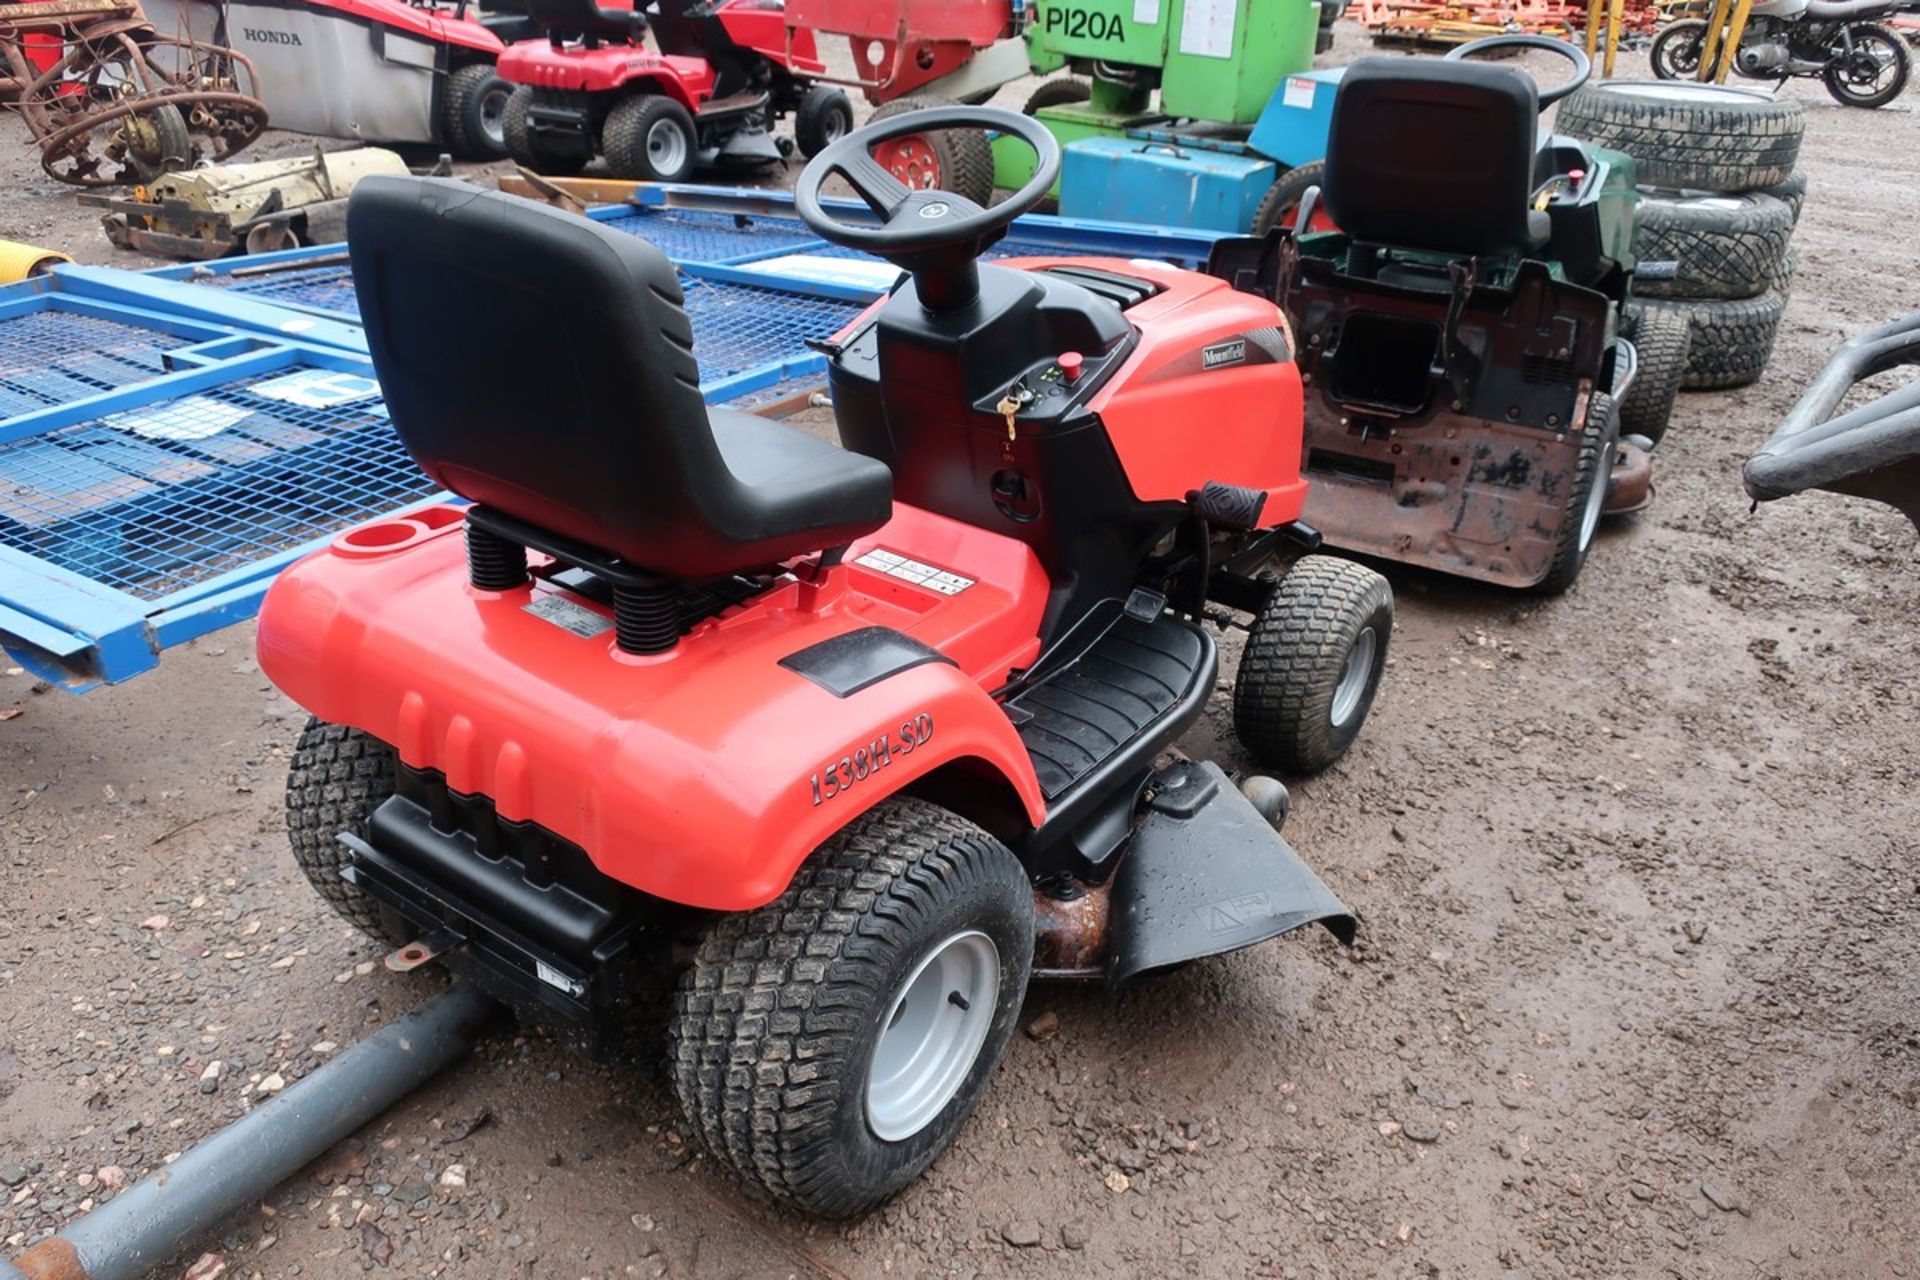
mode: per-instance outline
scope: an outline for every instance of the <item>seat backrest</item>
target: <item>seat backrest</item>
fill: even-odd
[[[394,428],[415,459],[444,488],[536,527],[664,573],[703,557],[738,488],[710,428],[676,271],[659,250],[646,241],[537,203],[447,179],[381,176],[361,181],[350,198],[348,233],[354,279],[372,357]]]
[[[1525,249],[1536,240],[1529,214],[1539,109],[1533,80],[1513,68],[1465,60],[1368,57],[1351,65],[1336,94],[1327,146],[1324,199],[1330,218],[1355,240],[1372,244],[1471,256]]]
[[[603,8],[593,0],[525,0],[525,8],[528,16],[552,36],[579,36],[616,40],[632,40],[644,27],[644,20],[633,8]]]

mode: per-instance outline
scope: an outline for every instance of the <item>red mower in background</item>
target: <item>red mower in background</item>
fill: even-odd
[[[651,181],[685,181],[699,165],[780,162],[793,146],[770,133],[779,118],[792,114],[798,148],[809,157],[852,130],[854,112],[844,92],[811,81],[825,71],[809,33],[789,36],[778,0],[657,0],[650,26],[659,52],[646,48],[649,17],[630,7],[598,5],[594,0],[526,0],[527,15],[545,31],[545,38],[517,42],[500,58],[499,72],[517,86],[506,106],[506,143],[516,163],[539,173],[569,176],[601,154],[616,178]]]
[[[1285,786],[1187,758],[1174,745],[1205,709],[1218,677],[1213,627],[1247,632],[1232,695],[1238,737],[1257,760],[1297,774],[1324,769],[1347,749],[1372,706],[1394,621],[1391,589],[1371,568],[1311,553],[1318,538],[1301,523],[1302,386],[1279,309],[1215,276],[1132,259],[978,260],[1055,181],[1061,150],[1043,124],[1009,111],[957,107],[867,125],[823,150],[798,181],[795,209],[818,236],[890,260],[911,276],[826,345],[841,448],[774,421],[702,403],[692,334],[673,266],[651,244],[547,207],[440,179],[369,177],[352,195],[348,239],[372,355],[395,429],[428,474],[475,505],[434,507],[353,529],[276,580],[259,615],[259,657],[272,680],[313,714],[289,770],[288,823],[296,857],[323,897],[411,968],[437,955],[492,993],[594,1045],[633,1025],[648,993],[676,983],[668,1050],[679,1099],[708,1150],[760,1193],[821,1215],[853,1215],[897,1192],[951,1143],[989,1084],[1033,976],[1124,980],[1318,923],[1350,942],[1356,922],[1280,836]],[[1036,151],[1033,181],[989,210],[948,192],[909,190],[869,150],[918,131],[965,128],[1010,134]],[[512,361],[476,361],[448,311],[499,315]],[[819,198],[830,175],[854,187],[878,225],[843,222]],[[498,307],[503,270],[515,283],[515,306]]]

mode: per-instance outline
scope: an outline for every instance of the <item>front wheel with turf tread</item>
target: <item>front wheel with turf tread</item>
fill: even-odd
[[[340,876],[350,854],[337,838],[343,831],[366,840],[367,822],[374,810],[395,793],[397,782],[396,755],[391,747],[359,730],[310,718],[296,745],[289,767],[285,800],[289,840],[295,860],[322,899],[343,918],[377,941],[393,941],[382,926],[379,904]]]
[[[1292,565],[1255,616],[1238,668],[1233,693],[1234,725],[1241,742],[1262,764],[1294,774],[1313,774],[1328,767],[1348,749],[1370,711],[1386,662],[1394,615],[1392,587],[1382,575],[1358,563],[1324,555],[1306,555]]]
[[[803,156],[811,158],[854,128],[854,114],[851,102],[844,92],[831,86],[813,85],[807,88],[795,110],[794,121],[795,142]]]
[[[992,203],[995,164],[991,144],[985,131],[977,129],[945,129],[926,134],[909,136],[920,138],[932,156],[937,176],[933,186],[965,197],[984,209]],[[956,105],[952,100],[931,95],[921,95],[899,99],[876,110],[867,123],[874,124],[911,111]]]
[[[491,64],[475,63],[455,69],[447,78],[443,107],[444,135],[448,149],[456,158],[475,161],[493,161],[509,154],[505,134],[505,112],[515,87],[499,75]]]
[[[1686,374],[1692,329],[1685,315],[1671,308],[1647,308],[1634,306],[1631,313],[1633,320],[1630,337],[1638,358],[1634,380],[1616,406],[1621,435],[1640,435],[1657,445],[1665,435],[1676,400]]]
[[[679,102],[656,94],[633,94],[617,102],[609,112],[602,128],[602,150],[612,175],[623,180],[658,182],[678,182],[691,178],[697,161],[698,137],[692,115]]]
[[[1013,1033],[1031,970],[1034,932],[1032,887],[1023,868],[1001,842],[952,812],[919,799],[895,796],[855,819],[811,855],[778,899],[757,910],[719,917],[678,985],[669,1063],[676,1093],[703,1146],[759,1194],[816,1215],[839,1218],[864,1212],[897,1193],[949,1146],[980,1100]],[[876,1052],[922,963],[958,939],[986,938],[997,956],[991,1019],[953,1091],[916,1129],[890,1141],[879,1136],[869,1113]],[[948,1016],[963,1019],[975,1006],[962,1000]]]
[[[1545,576],[1533,589],[1539,594],[1553,596],[1565,593],[1577,579],[1590,552],[1604,503],[1619,427],[1610,395],[1597,391],[1591,393],[1552,560]]]
[[[1712,192],[1744,192],[1786,181],[1796,165],[1806,125],[1801,103],[1741,87],[1684,81],[1623,79],[1588,83],[1559,104],[1554,131],[1626,153],[1635,160],[1636,182],[1649,186]]]

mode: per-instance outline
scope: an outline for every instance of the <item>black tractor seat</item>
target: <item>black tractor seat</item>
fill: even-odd
[[[1327,146],[1324,198],[1330,218],[1357,243],[1466,257],[1538,251],[1550,237],[1550,218],[1530,207],[1537,169],[1538,95],[1531,78],[1512,68],[1470,61],[1368,57],[1351,64],[1336,94]]]
[[[619,42],[639,42],[647,30],[647,20],[638,6],[632,9],[603,8],[592,0],[525,0],[525,13],[557,43],[567,39],[580,38],[593,45],[603,40]]]
[[[348,243],[369,346],[393,424],[410,453],[438,484],[511,521],[680,583],[710,580],[847,544],[891,518],[893,477],[885,465],[765,419],[705,405],[676,269],[651,243],[540,204],[446,179],[388,177],[361,182],[349,203]]]

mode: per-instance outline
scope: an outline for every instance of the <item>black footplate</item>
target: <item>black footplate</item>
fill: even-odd
[[[1004,704],[1030,754],[1043,792],[1049,803],[1104,768],[1124,763],[1144,768],[1158,748],[1184,728],[1204,705],[1217,666],[1212,639],[1184,620],[1164,615],[1145,623],[1115,610],[1105,628],[1080,652],[1045,671],[1040,679]]]
[[[1197,514],[1208,523],[1222,528],[1249,530],[1257,528],[1267,495],[1266,491],[1209,480],[1202,489],[1190,495],[1189,500]]]

